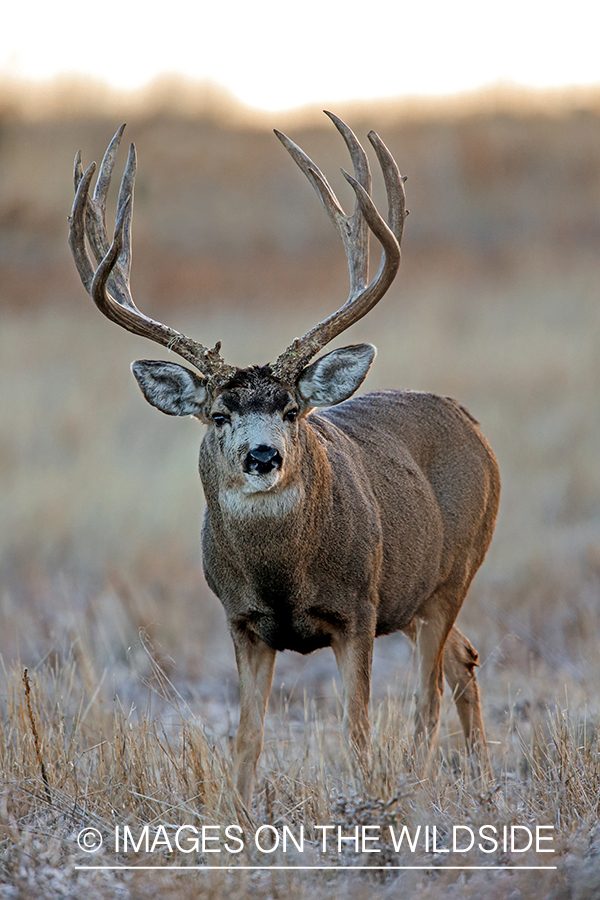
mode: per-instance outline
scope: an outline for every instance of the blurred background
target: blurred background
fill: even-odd
[[[203,499],[195,464],[203,428],[193,420],[170,420],[145,404],[128,369],[133,358],[166,356],[161,349],[123,331],[100,316],[80,284],[67,245],[74,153],[81,148],[84,166],[99,158],[122,120],[138,149],[132,288],[141,310],[211,346],[221,338],[225,359],[240,366],[272,360],[288,343],[345,302],[348,284],[343,248],[312,190],[270,129],[283,129],[316,160],[349,212],[353,198],[338,169],[349,165],[343,141],[319,109],[333,106],[363,141],[371,127],[379,132],[406,175],[409,210],[400,276],[381,304],[336,343],[372,341],[380,351],[365,389],[403,387],[455,396],[476,416],[498,457],[504,484],[496,536],[459,621],[482,655],[484,691],[504,672],[529,703],[551,702],[568,676],[587,701],[600,621],[600,69],[596,47],[598,9],[574,1],[568,19],[550,18],[539,3],[503,3],[503,15],[471,3],[424,3],[415,11],[378,1],[370,5],[368,23],[359,7],[305,3],[302,17],[272,3],[189,9],[178,0],[156,22],[135,3],[98,11],[61,4],[11,7],[0,42],[0,653],[32,665],[78,644],[127,692],[137,665],[143,673],[145,654],[136,652],[141,628],[161,648],[155,652],[180,686],[195,692],[215,727],[235,674],[223,613],[202,580],[199,543]],[[283,655],[275,678],[319,692],[334,672],[332,653],[310,661]],[[378,641],[375,690],[381,692],[410,659],[402,637]],[[383,186],[373,159],[376,202],[384,209]]]

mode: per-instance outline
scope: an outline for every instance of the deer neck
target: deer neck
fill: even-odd
[[[259,535],[262,544],[272,546],[275,553],[284,544],[288,546],[306,541],[306,532],[314,530],[316,523],[326,520],[325,511],[330,504],[331,488],[331,468],[326,454],[312,427],[307,423],[303,423],[299,436],[299,450],[297,463],[290,470],[280,486],[273,490],[254,493],[246,493],[224,479],[216,483],[201,470],[208,511],[213,528],[226,532],[230,541],[239,547],[247,540],[251,546]]]

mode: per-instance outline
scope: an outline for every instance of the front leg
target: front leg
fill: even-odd
[[[335,637],[332,644],[342,684],[343,712],[343,730],[362,767],[367,767],[371,749],[371,738],[369,714],[369,707],[374,636],[374,622],[372,627],[358,628],[354,634],[345,634]]]
[[[249,633],[232,630],[240,685],[240,721],[236,739],[235,764],[236,784],[242,800],[248,809],[251,805],[256,767],[263,743],[265,713],[271,688],[276,652],[262,641]]]

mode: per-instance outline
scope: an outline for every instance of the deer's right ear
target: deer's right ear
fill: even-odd
[[[172,416],[195,416],[203,419],[203,409],[208,395],[205,379],[183,366],[168,362],[145,360],[139,360],[132,363],[131,369],[146,400],[162,412]]]

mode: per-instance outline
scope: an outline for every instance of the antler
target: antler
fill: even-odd
[[[377,211],[371,198],[371,177],[366,153],[350,128],[334,114],[326,112],[344,139],[349,151],[354,168],[354,178],[342,169],[343,174],[354,190],[357,199],[352,217],[345,215],[334,193],[320,170],[296,144],[280,132],[274,132],[312,184],[344,244],[350,277],[350,294],[345,304],[336,312],[315,326],[300,339],[296,338],[271,367],[273,374],[282,381],[293,382],[299,373],[320,349],[366,314],[378,303],[393,281],[400,263],[400,247],[406,214],[404,184],[407,176],[401,176],[395,161],[385,145],[373,130],[367,135],[375,150],[383,173],[388,201],[388,224],[384,221]],[[369,228],[383,247],[379,269],[373,280],[368,284],[368,254]]]
[[[109,245],[105,220],[106,202],[115,160],[125,126],[123,124],[114,136],[105,153],[99,172],[93,196],[89,196],[90,185],[97,165],[93,163],[83,172],[80,152],[76,154],[74,170],[75,196],[70,222],[69,243],[82,283],[102,313],[123,328],[167,347],[196,367],[200,373],[212,381],[223,381],[235,374],[236,370],[222,359],[219,352],[221,343],[210,349],[167,326],[146,316],[135,306],[130,289],[131,247],[131,228],[136,161],[135,147],[132,143],[119,191],[114,239]],[[86,246],[86,236],[96,262],[97,268],[91,263]]]

